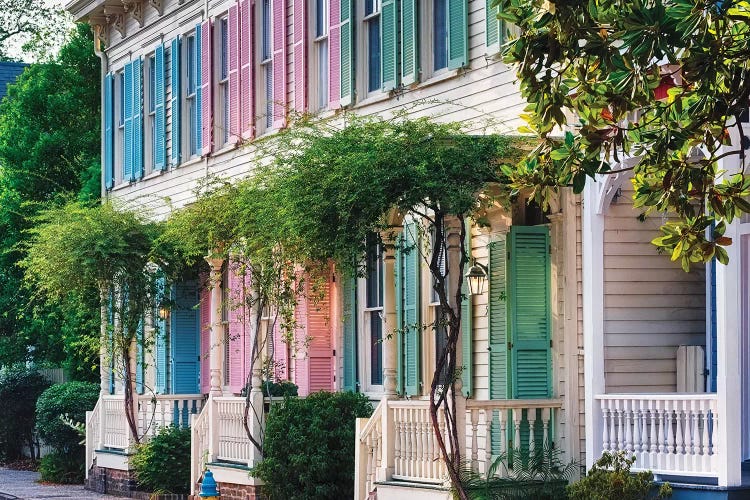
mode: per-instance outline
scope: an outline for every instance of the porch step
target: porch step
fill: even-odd
[[[745,500],[750,498],[750,484],[746,484],[742,486],[728,487],[722,487],[715,485],[697,484],[683,483],[668,481],[673,490],[673,494],[669,500]]]
[[[376,489],[375,495],[370,497],[379,500],[452,500],[452,495],[448,488],[438,485],[395,480],[375,483]]]

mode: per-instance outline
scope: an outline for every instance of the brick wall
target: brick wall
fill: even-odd
[[[249,485],[243,485],[218,482],[218,488],[221,495],[221,500],[267,500],[266,496],[261,493],[261,486]],[[201,500],[201,497],[196,495],[191,497],[191,500]],[[197,489],[200,490],[200,482]]]
[[[89,472],[89,476],[85,484],[85,489],[99,493],[141,500],[187,500],[189,495],[169,494],[157,494],[137,490],[137,482],[133,471],[128,471],[92,466]],[[251,499],[255,500],[255,497],[246,497]]]

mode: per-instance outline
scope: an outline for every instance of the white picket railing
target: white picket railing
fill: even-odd
[[[387,410],[387,400],[382,400],[378,405],[369,419],[365,418],[357,419],[356,428],[355,457],[355,499],[369,498],[369,493],[374,490],[377,472],[381,464],[382,429],[383,421],[386,416],[382,414]]]
[[[602,426],[601,447],[602,452],[623,451],[636,458],[634,470],[650,470],[657,474],[669,474],[689,476],[718,476],[718,449],[715,438],[720,421],[717,411],[717,395],[708,394],[609,394],[596,396],[600,402]]]
[[[438,484],[443,483],[447,477],[447,470],[442,458],[440,450],[430,417],[429,401],[417,401],[395,400],[388,402],[388,410],[392,415],[393,429],[395,430],[393,455],[394,459],[394,468],[393,479],[397,479]],[[449,440],[445,439],[447,429],[443,412],[438,413],[438,422],[439,428],[450,454]]]
[[[217,407],[218,427],[218,447],[216,459],[242,463],[249,463],[252,457],[253,444],[248,437],[244,424],[246,400],[241,397],[214,397]],[[253,418],[253,412],[251,408],[247,418]]]
[[[190,415],[200,413],[205,400],[201,394],[196,395],[168,395],[140,396],[138,400],[138,419],[139,435],[143,438],[149,438],[155,435],[159,429],[171,425],[184,428],[190,426]]]
[[[86,432],[85,447],[85,477],[88,478],[90,468],[93,464],[94,453],[97,447],[98,441],[100,434],[100,410],[101,400],[98,400],[93,410],[86,412],[85,428]]]
[[[199,414],[191,414],[191,492],[196,493],[195,488],[208,459],[209,447],[209,433],[208,405],[206,405]]]
[[[106,395],[101,397],[101,402],[102,406],[101,411],[101,443],[102,447],[124,450],[128,448],[129,438],[129,432],[125,412],[124,395]]]

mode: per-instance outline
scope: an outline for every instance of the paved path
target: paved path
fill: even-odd
[[[39,476],[38,472],[18,471],[0,468],[0,500],[14,500],[18,499],[29,500],[54,499],[84,499],[88,500],[101,499],[107,499],[111,500],[115,497],[103,495],[84,490],[82,485],[44,485],[37,483]]]

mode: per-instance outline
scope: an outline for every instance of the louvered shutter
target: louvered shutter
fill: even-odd
[[[104,82],[104,142],[104,159],[103,164],[105,189],[112,189],[114,186],[114,77],[112,73],[108,73],[105,77]]]
[[[132,144],[133,146],[133,166],[131,182],[142,178],[144,174],[144,139],[143,128],[144,124],[143,115],[143,68],[142,59],[139,57],[132,62],[133,94],[132,122],[133,134]]]
[[[211,295],[210,290],[207,284],[208,278],[204,276],[200,280],[201,285],[200,292],[199,320],[200,330],[200,349],[199,353],[200,367],[200,389],[202,393],[208,393],[210,390],[210,358],[212,353],[211,338]]]
[[[409,85],[418,81],[419,67],[418,15],[417,0],[401,0],[401,28],[400,32],[401,40],[401,83],[404,85]]]
[[[204,156],[210,154],[212,147],[213,136],[212,75],[212,27],[211,20],[206,20],[200,26],[200,57],[201,63],[200,67],[201,121],[201,149]]]
[[[108,394],[114,394],[115,390],[114,355],[114,341],[113,337],[114,321],[114,295],[111,290],[108,295],[107,310],[107,345],[108,367]]]
[[[357,291],[356,282],[356,277],[348,276],[344,276],[342,285],[343,293],[343,305],[342,309],[343,323],[343,375],[342,386],[343,390],[357,391],[358,385],[357,354],[357,304],[356,295]]]
[[[709,369],[708,383],[707,386],[709,392],[717,392],[717,370],[718,366],[717,351],[717,311],[716,268],[716,260],[714,257],[709,264],[710,277],[709,294],[709,324],[710,348],[707,353],[708,361],[706,364]]]
[[[166,327],[166,320],[159,317],[158,311],[161,305],[165,301],[166,281],[162,275],[157,281],[157,295],[155,311],[153,315],[154,327],[154,351],[155,386],[155,391],[158,395],[167,393],[167,350]]]
[[[485,9],[486,15],[485,33],[486,45],[486,55],[492,55],[498,53],[503,42],[503,32],[504,28],[503,21],[498,19],[499,7],[498,5],[493,6],[494,0],[486,0],[486,5]]]
[[[228,73],[229,95],[229,143],[236,143],[241,136],[241,112],[240,63],[241,54],[240,45],[240,17],[238,4],[232,4],[229,8],[227,19],[228,27],[229,75]]]
[[[468,65],[468,0],[448,0],[448,69],[455,69]]]
[[[253,2],[250,0],[240,0],[240,7],[240,85],[241,89],[240,106],[241,111],[240,126],[241,134],[243,139],[248,139],[252,137],[254,133],[254,123],[255,119],[254,102],[254,70],[253,72],[254,50],[253,25],[252,18]]]
[[[340,87],[339,102],[340,106],[346,106],[352,104],[354,100],[354,47],[353,22],[354,12],[352,0],[340,0],[339,7],[340,7],[339,46],[339,69]]]
[[[316,295],[320,294],[319,300],[309,300],[307,310],[307,327],[310,340],[308,346],[308,388],[310,393],[321,391],[333,391],[334,366],[331,315],[331,303],[330,299],[332,287],[332,283],[329,278],[320,291],[316,290]]]
[[[199,389],[200,358],[201,354],[199,313],[196,309],[199,299],[198,284],[194,279],[175,284],[172,288],[173,298],[173,307],[171,313],[171,345],[172,367],[172,392],[176,394],[197,394]]]
[[[305,0],[294,0],[294,22],[293,26],[294,32],[294,43],[293,47],[294,69],[295,99],[295,110],[300,114],[307,111],[307,77],[306,42],[307,28]]]
[[[340,13],[340,4],[341,0],[329,0],[329,43],[328,47],[329,74],[328,82],[329,108],[334,109],[339,108],[340,102],[341,80],[341,31],[340,24],[341,20]]]
[[[473,382],[473,312],[472,299],[466,278],[464,277],[462,285],[461,325],[462,351],[462,366],[461,373],[463,394],[467,397],[472,396]],[[467,265],[470,265],[472,252],[471,241],[471,228],[468,220],[466,220],[466,231],[465,246],[468,257]]]
[[[144,356],[144,344],[145,340],[144,335],[144,324],[143,320],[140,320],[137,327],[136,334],[136,370],[135,374],[136,390],[137,394],[144,394],[144,365],[145,361]]]
[[[123,102],[124,102],[123,118],[124,124],[123,159],[123,182],[131,182],[133,175],[133,109],[134,105],[133,86],[133,67],[132,63],[127,63],[124,68],[124,82],[123,86],[124,96]]]
[[[277,129],[285,127],[286,121],[286,104],[287,100],[286,91],[286,70],[286,0],[272,0],[273,30],[273,39],[272,43],[273,47],[272,58],[273,84],[273,121],[272,126]]]
[[[421,379],[421,334],[420,301],[420,262],[418,229],[415,223],[404,224],[404,234],[401,261],[401,284],[402,288],[401,295],[402,319],[401,330],[403,355],[401,359],[402,367],[404,393],[411,396],[419,394]]]
[[[506,274],[506,242],[504,238],[490,243],[488,251],[489,257],[488,267],[489,275],[488,305],[489,309],[489,397],[494,400],[508,398],[508,368],[507,333]],[[501,451],[502,442],[505,438],[501,435],[500,418],[507,419],[507,412],[501,415],[496,409],[492,414],[493,424],[491,430],[491,451],[493,456],[497,456]]]
[[[239,265],[236,261],[230,260],[228,281],[229,289],[229,303],[224,306],[228,307],[229,331],[229,359],[224,362],[229,363],[229,377],[228,384],[232,393],[240,393],[244,385],[244,365],[243,360],[245,349],[246,323],[245,304],[245,290],[243,284],[243,278],[240,274]]]
[[[155,106],[154,141],[154,170],[164,170],[166,167],[166,124],[165,99],[166,93],[165,82],[166,78],[165,69],[165,46],[161,44],[156,47],[154,60],[155,66],[155,91],[154,102]]]
[[[181,96],[182,92],[181,83],[181,45],[180,40],[177,36],[171,43],[170,55],[171,61],[171,137],[172,141],[171,148],[171,162],[173,166],[179,165],[181,161],[181,135],[182,131],[181,124]]]
[[[192,143],[197,147],[197,152],[202,154],[203,146],[202,142],[203,138],[203,126],[204,118],[203,114],[202,71],[202,24],[197,24],[195,30],[195,61],[188,61],[188,64],[195,64],[193,87],[195,89],[196,121],[195,129],[191,127]],[[189,157],[195,154],[191,145]],[[204,119],[209,120],[210,116]]]
[[[509,320],[512,346],[511,351],[512,377],[512,397],[522,399],[551,398],[550,305],[550,277],[549,234],[547,226],[512,226],[510,233],[508,281]]]
[[[293,364],[290,371],[290,378],[299,388],[299,395],[303,397],[309,394],[308,358],[305,346],[307,342],[308,332],[308,299],[301,296],[294,310],[296,327],[293,333],[294,342],[291,350],[293,358]]]
[[[276,381],[283,381],[289,379],[289,355],[288,357],[289,346],[285,341],[284,334],[279,324],[279,318],[272,317],[270,321],[274,321],[274,323],[270,326],[272,339],[273,353],[272,359]]]
[[[395,88],[397,84],[397,62],[398,58],[397,45],[397,35],[398,31],[397,22],[397,5],[396,0],[382,0],[381,9],[381,28],[380,33],[381,61],[381,89],[384,91],[389,91]]]

